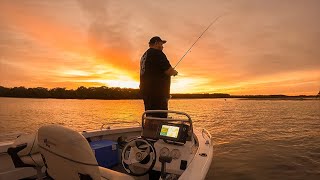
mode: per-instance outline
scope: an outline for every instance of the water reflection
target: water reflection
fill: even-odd
[[[257,100],[217,99],[194,99],[192,100],[170,100],[169,109],[187,112],[192,117],[195,127],[206,128],[212,133],[214,144],[214,159],[206,179],[320,179],[320,140],[319,136],[320,122],[320,101],[280,101]],[[0,140],[6,140],[14,138],[19,131],[29,133],[34,131],[44,124],[57,123],[67,126],[79,131],[98,129],[104,124],[112,127],[137,125],[141,120],[141,115],[144,109],[142,100],[68,100],[46,99],[26,99],[0,98]]]

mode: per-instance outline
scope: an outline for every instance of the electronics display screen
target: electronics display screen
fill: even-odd
[[[160,132],[160,136],[163,136],[171,138],[176,138],[174,139],[178,138],[180,127],[176,126],[166,125],[162,125],[161,128]]]

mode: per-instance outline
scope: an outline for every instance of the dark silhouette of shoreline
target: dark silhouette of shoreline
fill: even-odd
[[[68,90],[68,89],[59,87],[50,89],[41,87],[33,88],[18,87],[8,88],[0,86],[0,97],[30,98],[45,98],[68,99],[104,99],[109,100],[124,99],[141,99],[139,89],[126,88],[112,87],[100,86],[102,87],[87,87],[81,86],[74,90],[72,89]],[[265,99],[272,100],[297,100],[316,99],[320,99],[320,95],[311,96],[303,95],[296,96],[278,95],[233,95],[222,93],[198,93],[194,94],[171,94],[171,99],[193,99],[216,98],[231,98],[252,99],[261,100]]]

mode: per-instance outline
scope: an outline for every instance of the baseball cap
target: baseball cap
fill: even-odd
[[[161,42],[166,43],[167,41],[166,40],[162,40],[159,36],[155,36],[151,38],[149,42],[149,44],[153,44],[157,42]]]

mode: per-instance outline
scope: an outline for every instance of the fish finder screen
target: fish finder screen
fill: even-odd
[[[178,136],[180,127],[167,125],[162,125],[160,133],[161,136],[164,136],[173,138],[177,138]]]

